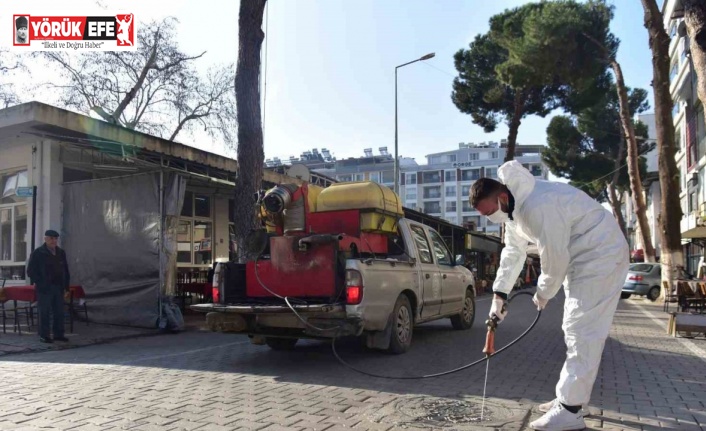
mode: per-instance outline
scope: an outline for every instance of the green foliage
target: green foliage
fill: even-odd
[[[616,88],[613,84],[609,91],[605,92],[595,105],[583,109],[574,116],[554,116],[547,129],[547,138],[548,146],[541,157],[554,175],[568,179],[574,185],[580,188],[593,197],[601,199],[607,186],[612,180],[621,141],[625,140],[619,114],[619,103]],[[649,109],[646,90],[641,89],[628,89],[629,106],[631,117]],[[642,122],[635,122],[635,131],[638,141],[638,153],[642,155],[654,149],[654,143],[646,143],[647,128]],[[618,191],[629,191],[629,178],[625,160],[628,151],[625,146],[623,160],[619,161],[620,169],[617,184]],[[640,171],[644,178],[646,171],[646,160],[640,156]]]
[[[579,2],[572,0],[559,0],[550,2],[544,1],[524,5],[493,16],[490,20],[490,32],[477,36],[467,49],[461,49],[453,56],[458,74],[453,83],[452,101],[460,111],[471,115],[473,122],[481,126],[487,132],[492,132],[502,120],[511,125],[519,99],[521,106],[520,119],[528,115],[545,116],[555,109],[560,107],[569,112],[577,112],[586,106],[594,105],[611,83],[607,70],[606,54],[615,53],[619,41],[608,31],[614,10],[602,0]]]

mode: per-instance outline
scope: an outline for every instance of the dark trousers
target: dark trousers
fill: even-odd
[[[61,286],[53,285],[46,290],[38,290],[37,294],[39,313],[39,337],[50,338],[50,322],[52,323],[53,335],[56,339],[64,337],[64,291]]]

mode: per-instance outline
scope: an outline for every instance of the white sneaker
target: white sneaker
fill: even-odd
[[[572,431],[585,429],[585,423],[582,415],[578,413],[572,413],[565,409],[560,403],[556,403],[547,413],[540,418],[530,423],[530,428],[535,430],[544,431]]]
[[[554,405],[559,403],[558,399],[555,398],[554,400],[538,405],[538,407],[537,408],[539,412],[545,413],[549,412]],[[588,409],[583,406],[582,407],[579,411],[579,413],[582,417],[586,417],[591,415]]]

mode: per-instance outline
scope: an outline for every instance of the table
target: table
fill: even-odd
[[[15,313],[17,309],[17,301],[29,302],[29,317],[31,317],[33,322],[33,303],[38,302],[34,285],[27,285],[23,286],[9,286],[2,289],[4,296],[3,305],[4,310],[4,302],[13,301]],[[81,285],[73,285],[69,287],[69,301],[68,303],[69,309],[70,331],[73,332],[74,299],[81,299],[85,298],[85,292]],[[3,330],[5,330],[4,323],[4,311],[3,314]]]

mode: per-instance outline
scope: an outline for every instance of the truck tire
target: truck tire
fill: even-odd
[[[393,310],[392,317],[392,330],[390,334],[390,340],[388,352],[394,354],[401,354],[407,352],[410,348],[412,339],[414,322],[413,318],[413,314],[409,300],[406,295],[403,294],[398,297]]]
[[[266,337],[265,340],[266,344],[273,350],[278,351],[284,351],[293,350],[298,341],[298,338],[292,338],[270,337]]]
[[[475,303],[473,295],[471,290],[467,288],[464,300],[463,308],[459,314],[454,316],[450,318],[452,326],[455,330],[466,330],[471,328],[475,317]]]

